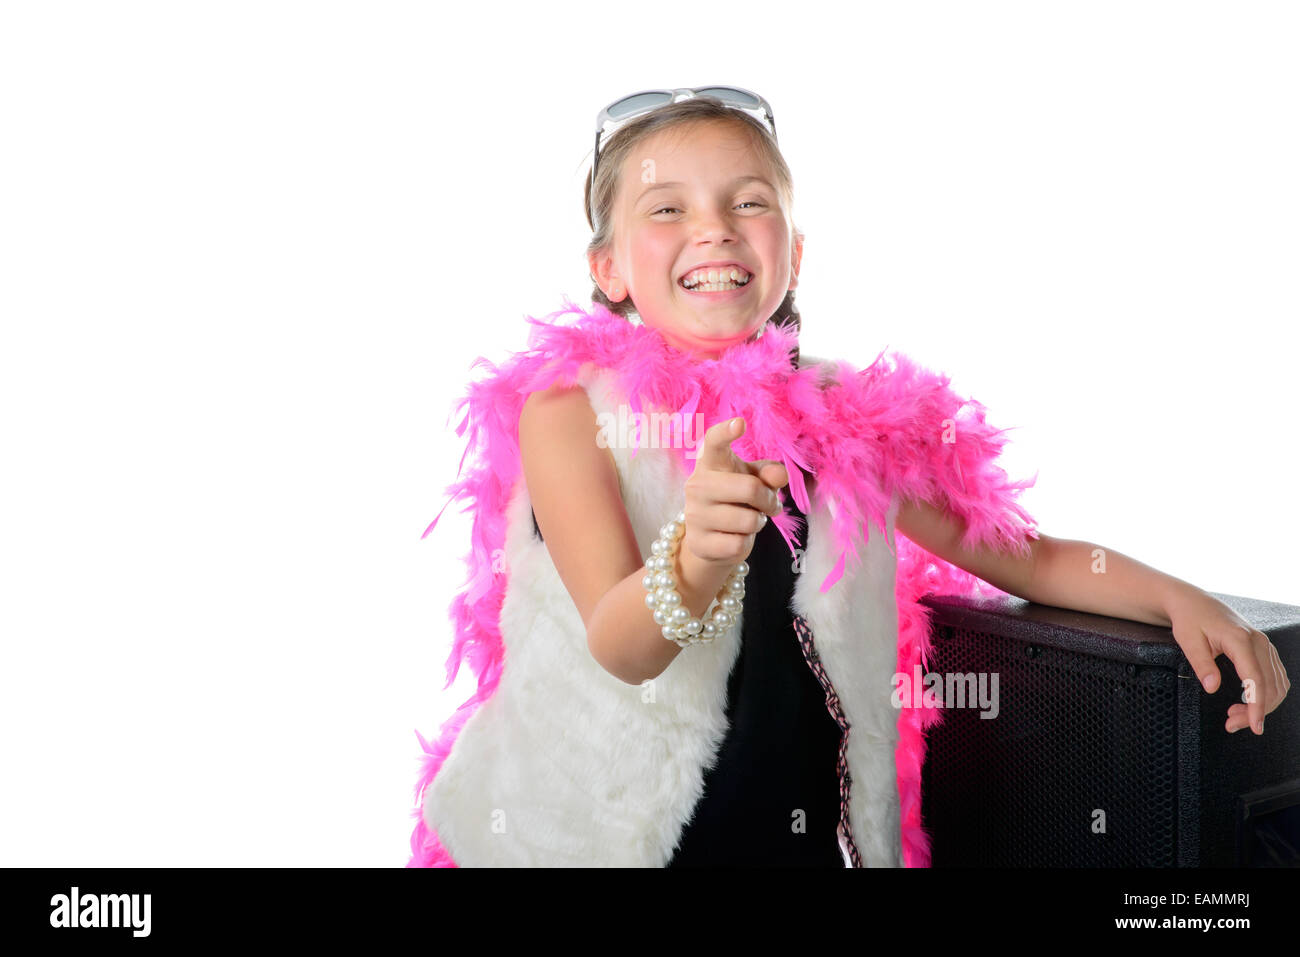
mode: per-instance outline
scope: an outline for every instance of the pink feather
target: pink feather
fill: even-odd
[[[528,393],[559,383],[571,386],[587,363],[614,371],[631,409],[703,414],[706,427],[736,414],[746,417],[746,433],[731,446],[743,458],[783,461],[791,478],[786,494],[806,513],[811,509],[806,478],[815,478],[812,495],[836,503],[832,531],[840,557],[820,588],[828,592],[850,566],[862,562],[858,550],[874,524],[882,533],[893,493],[941,506],[965,523],[962,543],[1027,556],[1035,522],[1014,499],[1037,478],[1012,483],[996,462],[1006,439],[986,422],[984,406],[953,393],[947,377],[926,370],[902,354],[881,354],[862,371],[844,361],[792,370],[789,357],[797,342],[793,326],[768,326],[759,339],[727,349],[715,359],[697,360],[674,348],[654,328],[630,323],[596,304],[588,313],[566,299],[565,307],[541,320],[529,316],[528,349],[498,366],[481,357],[472,365],[486,367],[489,375],[473,383],[455,410],[466,409],[456,434],[469,436],[457,480],[447,488],[449,498],[422,536],[427,536],[452,500],[463,499],[474,516],[465,584],[449,610],[455,633],[446,667],[448,689],[465,661],[477,679],[477,691],[443,723],[432,746],[416,731],[424,754],[415,796],[419,805],[468,717],[497,690],[504,649],[498,623],[508,577],[492,569],[492,556],[505,545],[506,507],[522,473],[518,436],[519,416]],[[897,535],[898,672],[908,674],[930,654],[928,610],[917,601],[927,593],[966,594],[997,590]],[[902,848],[907,866],[929,866],[929,840],[922,827],[920,784],[927,728],[941,719],[939,710],[903,708],[900,713],[896,760]],[[457,866],[416,808],[410,866]],[[803,522],[784,511],[773,520],[794,553]],[[675,449],[685,475],[695,467],[682,443]]]

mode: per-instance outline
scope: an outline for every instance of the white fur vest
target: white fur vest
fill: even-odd
[[[928,591],[967,593],[982,587],[978,580],[894,533],[895,518],[903,498],[932,503],[965,525],[962,544],[1027,555],[1033,520],[1014,500],[1032,481],[1011,482],[995,462],[1006,439],[985,421],[983,406],[951,391],[947,379],[898,354],[859,370],[847,362],[804,359],[792,370],[793,330],[770,326],[756,340],[727,349],[715,360],[694,363],[655,332],[596,307],[590,314],[571,305],[542,321],[531,319],[530,348],[471,386],[460,434],[470,427],[471,475],[451,486],[452,498],[469,497],[475,510],[469,581],[452,606],[457,635],[448,662],[448,685],[464,660],[474,668],[479,690],[446,721],[432,745],[426,740],[410,866],[595,865],[661,866],[670,861],[726,733],[727,680],[740,650],[741,624],[708,645],[683,648],[663,674],[645,685],[630,686],[609,674],[591,657],[580,615],[534,528],[518,450],[517,420],[527,394],[562,381],[583,386],[598,417],[645,409],[704,416],[706,426],[740,413],[747,430],[733,447],[743,458],[781,460],[791,476],[788,492],[808,517],[790,609],[807,620],[819,664],[847,723],[848,808],[840,846],[866,866],[927,865],[930,855],[919,802],[925,731],[940,716],[929,709],[893,706],[894,674],[912,675],[928,650],[928,613],[918,599]],[[624,504],[642,554],[682,504],[689,470],[681,447],[611,442]],[[792,549],[798,540],[792,517],[782,512],[772,519]]]
[[[726,732],[727,679],[739,652],[741,625],[708,645],[687,646],[658,678],[643,685],[629,685],[611,675],[589,655],[584,624],[552,561],[547,546],[534,535],[527,488],[521,479],[509,504],[505,554],[509,574],[500,622],[507,653],[497,692],[468,719],[424,797],[424,819],[460,866],[662,866],[668,862],[702,792],[703,779]],[[888,526],[890,542],[872,534],[861,563],[825,594],[818,587],[836,561],[829,530],[830,506],[814,496],[792,610],[809,621],[818,655],[850,727],[846,755],[851,779],[850,818],[852,837],[865,866],[901,865],[895,759],[898,711],[890,701],[897,649],[892,506]],[[636,453],[612,443],[624,503],[642,554],[647,556],[660,528],[682,505],[686,476],[669,450],[643,446]],[[582,379],[595,412],[616,415],[620,399],[607,372],[595,372]]]

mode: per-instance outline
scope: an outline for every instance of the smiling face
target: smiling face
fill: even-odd
[[[678,348],[700,358],[713,357],[726,347],[755,338],[796,283],[802,251],[802,237],[794,238],[775,178],[745,132],[729,123],[692,123],[652,135],[638,145],[623,164],[614,203],[613,250],[589,256],[592,275],[611,303],[630,297],[640,318]],[[737,290],[690,291],[681,284],[698,265],[736,263],[751,278]],[[716,267],[722,280],[730,276],[730,267]]]

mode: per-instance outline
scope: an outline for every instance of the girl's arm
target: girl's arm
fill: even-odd
[[[1030,541],[1030,555],[1027,559],[986,549],[966,549],[959,544],[965,529],[960,519],[927,503],[904,499],[895,524],[910,540],[1004,591],[1028,601],[1167,627],[1172,623],[1166,611],[1168,593],[1179,589],[1196,590],[1193,586],[1116,552],[1082,541],[1064,540],[1045,535]]]
[[[999,553],[989,548],[967,549],[959,544],[965,530],[961,519],[929,504],[906,499],[900,505],[895,527],[916,544],[1008,593],[1028,601],[1171,628],[1177,642],[1208,692],[1218,690],[1219,674],[1213,659],[1226,652],[1246,688],[1243,703],[1231,706],[1226,728],[1230,733],[1248,725],[1262,734],[1264,714],[1276,708],[1289,690],[1290,682],[1271,642],[1227,606],[1200,589],[1110,549],[1087,542],[1057,539],[1044,535],[1031,542],[1029,558]]]
[[[589,652],[604,669],[626,683],[635,684],[660,675],[683,649],[665,638],[646,604],[642,579],[647,572],[622,500],[613,453],[598,443],[598,422],[585,391],[581,387],[553,388],[532,393],[524,403],[519,425],[520,449],[526,485],[541,533],[558,573],[585,623]],[[682,551],[677,572],[678,590],[694,616],[701,617],[726,579],[730,568],[707,565]]]

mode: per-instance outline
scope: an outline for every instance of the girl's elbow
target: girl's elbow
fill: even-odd
[[[637,685],[646,680],[630,662],[621,660],[618,656],[611,656],[604,650],[604,643],[600,641],[595,631],[588,629],[587,634],[587,646],[590,655],[603,670],[624,683],[631,685]]]

